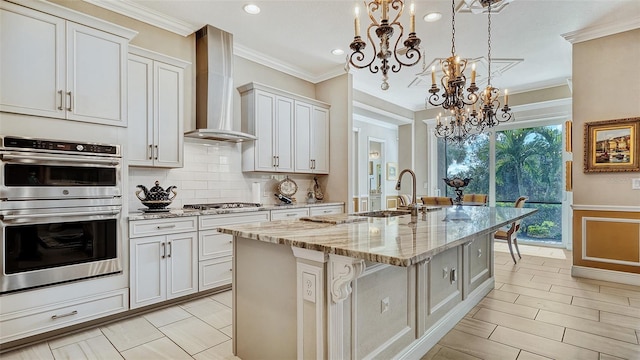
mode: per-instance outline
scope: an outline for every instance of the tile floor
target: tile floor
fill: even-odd
[[[457,359],[509,359],[516,360],[551,359],[605,360],[624,359],[640,359],[640,287],[594,280],[574,278],[570,277],[571,253],[560,249],[520,245],[523,259],[514,266],[505,244],[496,243],[495,262],[496,288],[432,349],[422,359],[434,360]],[[224,292],[76,334],[42,343],[1,355],[2,359],[205,359],[237,359],[231,353],[231,292]]]

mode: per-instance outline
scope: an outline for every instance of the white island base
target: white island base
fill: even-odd
[[[449,331],[487,294],[494,288],[492,231],[478,234],[462,244],[449,248],[411,266],[395,266],[317,251],[260,241],[236,236],[234,243],[233,307],[233,352],[242,359],[387,359],[396,358],[419,359]]]

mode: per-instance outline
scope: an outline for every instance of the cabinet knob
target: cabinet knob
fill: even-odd
[[[477,257],[481,257],[482,255],[482,249],[478,249],[478,252]]]

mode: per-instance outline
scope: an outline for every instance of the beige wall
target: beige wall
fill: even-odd
[[[349,180],[354,167],[352,137],[353,121],[352,74],[345,74],[316,84],[316,99],[331,104],[330,119],[330,175],[326,177],[324,186],[326,198],[335,201],[343,201],[348,207],[352,206],[352,191]]]
[[[631,178],[640,178],[640,173],[583,173],[584,124],[588,122],[635,117],[640,116],[640,67],[636,66],[640,55],[640,29],[579,43],[573,45],[573,159],[574,163],[573,180],[574,185],[573,196],[575,205],[611,205],[640,207],[640,190],[631,190]]]

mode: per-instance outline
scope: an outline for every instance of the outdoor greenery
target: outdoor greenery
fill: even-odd
[[[561,241],[562,158],[562,130],[560,125],[502,131],[496,132],[496,167],[495,174],[497,206],[511,206],[521,194],[528,197],[525,207],[534,207],[538,209],[537,213],[524,219],[521,225],[521,232],[524,237],[539,238],[555,241]],[[465,189],[465,193],[489,193],[489,154],[490,140],[488,135],[481,134],[464,144],[444,144],[446,156],[446,170],[441,167],[442,173],[446,172],[447,177],[473,178]],[[447,187],[446,196],[456,197],[452,188]]]

